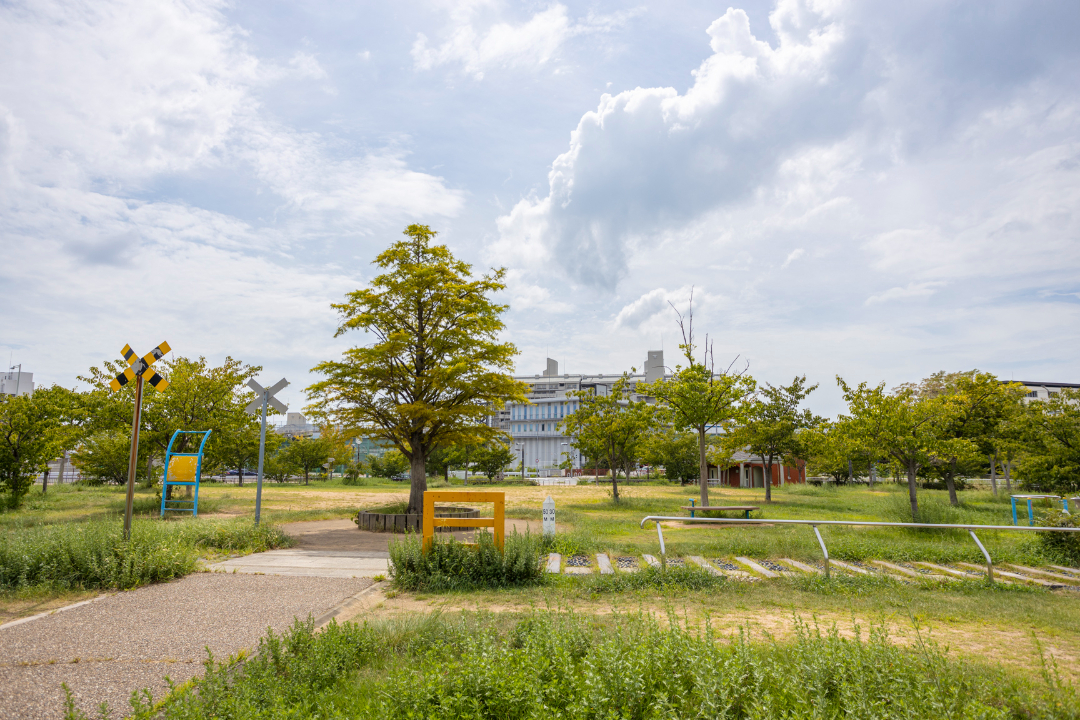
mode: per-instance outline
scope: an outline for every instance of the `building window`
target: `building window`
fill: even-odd
[[[1037,398],[1039,393],[1035,390],[1031,390],[1033,391],[1028,392],[1026,396],[1026,397],[1031,398]]]

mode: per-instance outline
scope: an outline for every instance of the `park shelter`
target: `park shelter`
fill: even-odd
[[[709,480],[711,485],[752,488],[763,488],[766,475],[769,471],[760,457],[744,451],[737,451],[732,457],[730,464],[719,466],[709,463]],[[806,483],[806,463],[802,459],[791,465],[783,465],[779,459],[774,459],[771,469],[771,485],[782,486],[789,483]]]

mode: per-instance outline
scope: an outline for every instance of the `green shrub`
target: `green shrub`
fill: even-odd
[[[419,536],[411,534],[399,541],[390,544],[390,573],[397,587],[408,590],[430,590],[435,591],[469,589],[513,587],[538,583],[542,577],[539,542],[527,533],[523,536],[515,532],[505,538],[502,552],[495,545],[493,536],[486,531],[476,532],[476,547],[457,542],[452,536],[447,541],[436,535],[429,551],[424,553]]]
[[[1068,565],[1080,566],[1080,532],[1039,532],[1038,537],[1040,546],[1046,554],[1059,560]],[[1074,515],[1055,510],[1044,514],[1038,521],[1038,525],[1046,527],[1059,527],[1078,528],[1080,524]]]
[[[152,520],[133,521],[131,541],[125,542],[122,537],[122,521],[118,519],[39,526],[0,533],[0,592],[34,588],[52,590],[77,590],[111,588],[126,589],[183,576],[195,571],[197,560],[202,551],[255,552],[289,545],[290,539],[274,526],[265,522],[257,528],[248,520],[223,521],[191,520],[169,523]]]
[[[1043,684],[1018,679],[1004,672],[954,659],[919,636],[913,647],[893,644],[882,627],[863,633],[857,625],[851,638],[797,622],[792,641],[753,641],[745,631],[728,640],[710,630],[686,630],[672,617],[664,624],[646,616],[584,617],[576,614],[535,612],[508,628],[491,616],[469,616],[453,621],[436,616],[392,622],[335,625],[315,635],[311,623],[298,623],[281,637],[270,632],[246,663],[207,661],[205,673],[155,707],[148,691],[133,700],[134,717],[194,720],[201,718],[304,718],[528,720],[554,717],[568,720],[720,718],[1077,718],[1080,700],[1048,670]],[[85,717],[69,708],[68,718]]]

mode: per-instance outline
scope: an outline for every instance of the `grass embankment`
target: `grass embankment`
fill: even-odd
[[[621,490],[622,500],[615,504],[604,488],[534,488],[555,496],[558,522],[562,526],[557,549],[564,554],[602,552],[618,554],[658,553],[658,543],[651,523],[643,531],[638,524],[645,515],[689,516],[679,508],[697,493],[694,487],[635,486]],[[907,522],[911,520],[906,487],[885,482],[870,490],[865,487],[820,487],[793,485],[773,489],[774,503],[765,505],[762,489],[710,488],[710,502],[714,505],[758,505],[761,509],[751,514],[751,518],[855,520]],[[821,551],[810,527],[724,526],[673,523],[665,526],[664,535],[669,555],[702,555],[710,557],[792,558],[805,561],[820,560]],[[820,527],[831,556],[837,559],[984,563],[981,553],[965,531],[910,530],[881,528]],[[948,506],[946,491],[919,490],[923,522],[1013,525],[1008,495],[973,490],[962,492],[960,508]],[[1073,564],[1067,558],[1047,550],[1033,532],[985,531],[978,534],[996,562]],[[509,516],[539,519],[539,503],[517,503],[508,510]]]
[[[271,523],[263,523],[257,528],[248,520],[211,520],[194,518],[171,522],[143,519],[133,521],[131,541],[123,541],[121,519],[61,523],[0,531],[0,599],[9,602],[106,589],[128,589],[149,583],[169,580],[194,572],[199,558],[220,553],[249,553],[290,545],[290,539]]]
[[[562,718],[837,717],[860,718],[1072,718],[1080,716],[1080,704],[1073,690],[1059,681],[1050,662],[1037,681],[957,658],[921,636],[913,647],[892,644],[884,627],[861,628],[851,637],[798,623],[790,640],[756,641],[746,631],[726,639],[708,628],[684,628],[673,616],[665,623],[645,615],[586,616],[568,612],[533,612],[520,615],[415,616],[386,622],[334,625],[315,635],[310,624],[299,624],[281,636],[268,635],[250,660],[207,664],[207,672],[157,704],[147,695],[132,702],[135,718],[401,718]],[[68,718],[86,717],[69,708]]]

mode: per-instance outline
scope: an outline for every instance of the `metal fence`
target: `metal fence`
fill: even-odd
[[[691,518],[683,516],[645,516],[639,525],[642,529],[649,520],[655,522],[662,557],[666,556],[666,551],[661,522],[676,521],[687,523],[722,524],[733,525],[810,525],[823,552],[826,578],[830,577],[830,566],[827,548],[817,526],[825,525],[889,527],[935,529],[966,529],[986,559],[987,577],[990,582],[994,582],[993,565],[990,555],[974,531],[996,530],[1030,532],[1080,532],[1080,528],[951,524],[933,524],[866,521],[830,520],[753,519],[733,518]]]

